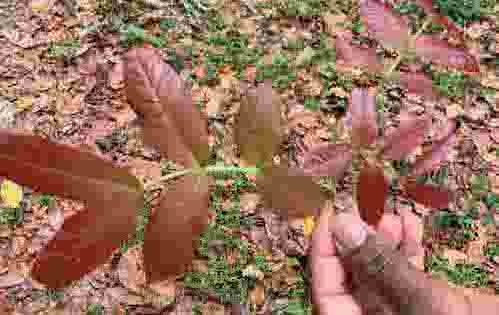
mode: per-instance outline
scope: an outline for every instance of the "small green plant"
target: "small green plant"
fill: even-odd
[[[207,5],[205,1],[197,0],[188,0],[182,2],[184,10],[184,14],[187,16],[198,16],[202,15],[206,13],[208,9]]]
[[[463,28],[466,22],[474,21],[478,20],[481,16],[480,4],[480,0],[434,0],[433,2],[439,9],[442,14],[446,15],[453,21]]]
[[[126,27],[123,27],[121,31],[121,42],[124,47],[129,47],[142,44],[146,42],[152,44],[155,48],[159,48],[164,47],[165,43],[164,39],[159,37],[146,34],[145,30],[141,27],[136,25],[131,24]]]
[[[488,207],[494,211],[495,210],[496,212],[499,211],[499,195],[493,192],[489,192],[484,198],[485,203]]]
[[[304,106],[305,108],[316,111],[320,109],[320,99],[316,98],[307,98],[306,100],[305,98]]]
[[[273,87],[278,88],[284,88],[288,87],[289,83],[296,79],[296,74],[293,70],[289,57],[283,54],[277,54],[272,56],[272,63],[271,67],[265,65],[261,59],[257,64],[257,75],[256,80],[261,81],[267,78],[272,78]]]
[[[255,264],[258,269],[263,272],[271,272],[272,270],[271,266],[267,263],[265,257],[263,256],[255,256]]]
[[[421,16],[424,14],[424,10],[414,2],[412,1],[404,1],[399,3],[394,6],[394,10],[404,15],[412,15]]]
[[[221,299],[222,303],[245,303],[248,293],[249,281],[243,275],[241,264],[237,263],[232,266],[229,264],[225,257],[213,256],[208,257],[208,272],[185,272],[184,282],[186,287],[194,289],[213,289],[217,295]]]
[[[192,306],[192,314],[195,315],[202,315],[202,312],[200,303],[193,303]]]
[[[105,314],[105,310],[103,305],[99,304],[90,304],[87,309],[87,315],[103,315]]]
[[[120,250],[121,253],[125,253],[130,248],[134,246],[143,244],[144,240],[145,227],[146,227],[149,221],[150,217],[151,206],[149,203],[145,203],[143,207],[139,210],[138,214],[138,218],[136,226],[135,234],[121,245]],[[146,193],[145,198],[149,199],[150,197],[148,193]]]
[[[0,225],[3,224],[11,224],[11,225],[15,224],[19,224],[23,222],[22,208],[18,207],[19,208],[0,208]]]
[[[435,87],[444,95],[450,97],[463,97],[465,92],[465,87],[467,80],[467,78],[463,72],[455,71],[448,72],[434,72],[432,75],[433,82]]]
[[[464,247],[467,242],[474,239],[476,236],[476,223],[473,221],[479,217],[476,209],[470,209],[467,213],[461,214],[453,213],[445,210],[440,212],[434,219],[434,224],[448,240],[450,247],[459,249]]]
[[[430,272],[435,275],[444,275],[448,280],[457,285],[465,287],[485,287],[488,282],[488,276],[486,271],[481,266],[468,263],[458,263],[454,266],[451,266],[447,258],[434,255],[435,256],[431,256],[429,267]]]
[[[160,29],[164,31],[167,31],[175,28],[177,24],[177,21],[173,18],[165,18],[160,20]]]
[[[71,53],[76,51],[80,46],[80,45],[79,41],[73,40],[67,40],[59,43],[55,43],[50,45],[48,49],[48,55],[55,58],[60,57],[69,57]]]
[[[484,251],[484,255],[490,258],[497,257],[495,256],[499,256],[499,243],[495,242],[489,242],[485,248]]]
[[[320,15],[325,8],[325,4],[320,0],[309,0],[305,1],[295,0],[291,0],[287,1],[279,0],[277,3],[278,7],[278,11],[286,16],[316,16]]]
[[[472,193],[474,196],[486,194],[488,192],[489,180],[487,175],[483,174],[478,174],[480,175],[475,176],[472,178],[471,189]]]
[[[50,206],[52,201],[53,201],[53,195],[47,194],[43,194],[38,198],[37,202],[41,205],[39,206],[48,207]]]

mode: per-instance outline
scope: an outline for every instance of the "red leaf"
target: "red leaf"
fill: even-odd
[[[264,176],[258,179],[263,191],[263,197],[267,207],[282,210],[290,217],[301,217],[313,215],[318,215],[318,211],[323,205],[325,201],[325,197],[320,190],[320,186],[313,181],[312,177],[308,176],[300,169],[290,169],[286,167],[281,166],[277,167],[270,167],[264,170]]]
[[[164,157],[173,160],[187,167],[192,167],[195,159],[202,163],[207,161],[209,154],[207,122],[195,107],[190,96],[185,93],[184,83],[172,67],[164,62],[158,52],[152,48],[134,48],[125,55],[125,78],[127,98],[134,110],[144,118],[144,140],[149,144],[157,146]]]
[[[410,30],[408,24],[402,16],[394,11],[392,7],[386,3],[381,2],[381,0],[367,0],[361,1],[360,8],[360,13],[367,25],[368,30],[383,46],[398,49],[406,48],[408,45]]]
[[[152,282],[166,279],[170,276],[182,272],[185,265],[191,263],[193,256],[193,243],[208,223],[209,191],[210,177],[189,175],[182,178],[170,189],[165,192],[159,205],[146,229],[143,248],[145,269],[148,279]]]
[[[5,129],[1,128],[0,133],[0,176],[4,176],[19,184],[29,186],[40,192],[56,194],[62,197],[90,202],[100,207],[98,203],[109,198],[104,195],[112,193],[128,194],[134,198],[142,197],[142,184],[125,169],[114,166],[111,162],[105,160],[86,150],[79,150],[76,146],[72,146],[51,142],[41,137],[28,134],[21,130]]]
[[[426,58],[433,63],[450,67],[454,69],[462,71],[469,74],[475,74],[480,72],[479,62],[476,58],[464,49],[450,46],[448,42],[429,35],[425,35],[417,38],[415,42],[415,53],[420,57]]]
[[[368,48],[361,47],[357,45],[353,45],[351,42],[353,36],[351,32],[344,32],[339,34],[338,32],[335,43],[337,62],[337,68],[348,70],[352,67],[358,66],[367,67],[374,72],[381,72],[383,69],[383,65],[378,59],[375,49],[370,47]]]
[[[266,80],[256,88],[258,89],[248,91],[248,95],[242,97],[241,105],[235,132],[235,138],[238,145],[239,145],[241,158],[251,165],[255,165],[260,162],[267,162],[271,161],[278,148],[281,141],[281,120],[279,96],[272,91],[272,80]]]
[[[444,188],[433,185],[425,184],[419,184],[414,181],[409,181],[405,186],[405,192],[415,201],[427,207],[438,209],[448,206],[453,197],[453,193],[449,190]]]
[[[418,158],[412,169],[411,174],[412,175],[416,176],[424,174],[438,166],[442,161],[446,160],[450,149],[452,144],[456,140],[457,122],[452,120],[444,132],[444,136],[440,139],[434,142],[429,152],[425,153],[422,157]]]
[[[370,225],[377,226],[383,215],[386,200],[389,188],[389,184],[387,179],[384,174],[383,169],[371,163],[368,163],[362,167],[359,174],[357,188],[359,213],[362,219]]]
[[[57,194],[62,197],[85,201],[89,209],[78,213],[67,220],[39,256],[33,268],[32,277],[52,288],[64,287],[106,261],[111,253],[134,231],[137,212],[143,201],[143,194],[140,182],[126,170],[116,167],[110,162],[101,159],[87,151],[80,151],[75,147],[50,142],[40,137],[10,130],[2,129],[0,133],[0,174],[20,184],[29,186],[40,192]]]
[[[352,121],[352,141],[353,145],[367,146],[375,142],[377,135],[377,122],[376,99],[376,95],[367,89],[356,88],[352,90],[350,106],[350,113]]]
[[[400,72],[400,79],[401,83],[407,87],[409,93],[411,93],[425,96],[428,99],[434,100],[438,98],[438,95],[433,87],[433,81],[424,74],[422,73],[414,73]]]
[[[316,145],[311,150],[306,153],[303,167],[305,172],[310,175],[317,176],[332,176],[338,178],[342,176],[351,162],[352,156],[352,148],[350,144],[329,144]]]
[[[384,140],[384,147],[381,155],[384,159],[395,160],[399,160],[414,150],[418,146],[424,142],[424,137],[431,122],[430,117],[422,117],[414,118],[407,112],[402,112],[400,119],[400,127],[386,136]]]
[[[102,190],[101,195],[106,195],[109,199],[98,204],[88,204],[91,208],[81,211],[67,219],[55,236],[42,251],[36,259],[32,271],[32,277],[50,288],[61,288],[67,286],[72,282],[79,279],[99,266],[109,260],[109,256],[134,232],[137,214],[137,210],[141,205],[141,200],[135,200],[125,193],[106,194]]]

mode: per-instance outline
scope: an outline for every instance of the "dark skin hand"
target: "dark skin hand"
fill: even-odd
[[[316,314],[327,315],[339,314],[346,315],[397,314],[462,315],[499,314],[499,300],[497,296],[478,295],[468,298],[458,289],[450,288],[445,281],[432,280],[425,274],[414,267],[415,257],[424,257],[423,247],[420,245],[422,236],[422,225],[419,218],[409,211],[402,212],[400,216],[385,214],[376,231],[361,221],[357,214],[344,214],[329,216],[324,210],[312,239],[311,259],[312,281],[314,304],[320,311]],[[365,248],[378,248],[367,241],[367,236],[376,233],[377,237],[384,240],[384,258],[388,257],[397,262],[387,266],[375,276],[358,277],[365,269],[359,266],[373,260],[367,259],[350,272],[346,257],[368,255],[374,251]],[[363,279],[355,282],[351,279]],[[389,294],[391,299],[386,298]]]

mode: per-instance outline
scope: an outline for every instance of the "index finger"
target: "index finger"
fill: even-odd
[[[352,295],[348,293],[345,284],[346,277],[345,272],[339,257],[338,258],[335,244],[329,229],[329,220],[330,214],[324,210],[319,219],[318,225],[312,237],[311,247],[311,261],[312,281],[314,302],[318,305],[321,314],[333,314],[336,312],[347,315],[361,315],[361,308],[355,300]]]

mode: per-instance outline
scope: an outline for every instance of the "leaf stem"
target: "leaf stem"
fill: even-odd
[[[223,166],[208,166],[200,169],[205,173],[210,176],[223,175],[228,176],[232,176],[236,174],[240,174],[259,175],[261,171],[256,167],[247,167],[227,166],[221,165]],[[165,175],[147,184],[145,188],[147,190],[164,182],[186,175],[193,173],[194,174],[198,174],[198,172],[195,172],[195,168],[190,168],[183,170],[177,171],[173,173]]]

